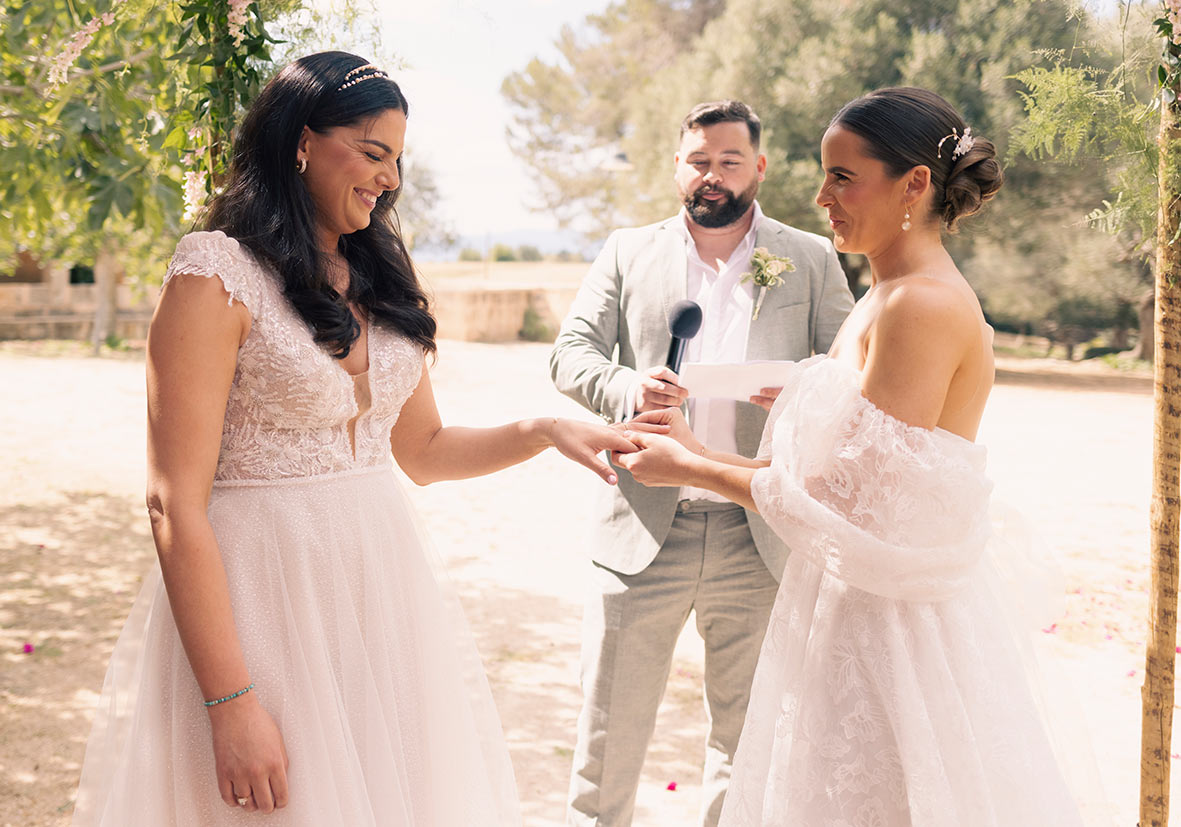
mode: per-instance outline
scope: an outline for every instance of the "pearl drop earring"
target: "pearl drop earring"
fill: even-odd
[[[911,216],[908,208],[905,213],[904,219],[901,225],[901,229],[904,231],[908,231],[912,225],[910,220]]]

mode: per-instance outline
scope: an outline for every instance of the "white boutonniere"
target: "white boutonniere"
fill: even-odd
[[[770,287],[774,287],[784,283],[782,273],[795,271],[795,265],[789,257],[772,255],[766,247],[755,247],[751,261],[751,271],[743,274],[740,278],[741,282],[753,281],[759,288],[752,316],[752,321],[757,319],[767,291]]]

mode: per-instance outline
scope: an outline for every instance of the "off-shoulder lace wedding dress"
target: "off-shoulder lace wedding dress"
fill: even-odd
[[[207,713],[177,632],[157,566],[149,576],[114,650],[86,756],[74,820],[75,825],[252,825],[469,827],[520,824],[511,764],[480,661],[456,599],[440,584],[413,511],[391,467],[389,433],[424,370],[422,348],[388,329],[370,324],[368,376],[354,377],[314,342],[307,326],[284,299],[278,278],[235,240],[217,232],[192,234],[182,239],[165,277],[218,277],[230,296],[250,310],[253,326],[238,355],[208,512],[224,562],[236,626],[259,703],[275,718],[289,754],[290,805],[267,816],[228,807],[218,796]]]
[[[911,427],[883,413],[862,396],[856,369],[820,355],[796,365],[771,414],[763,448],[772,465],[755,473],[751,492],[762,515],[792,549],[763,646],[721,823],[730,827],[1050,827],[1083,823],[1054,756],[1012,632],[988,575],[990,481],[985,476],[985,449],[948,432]]]

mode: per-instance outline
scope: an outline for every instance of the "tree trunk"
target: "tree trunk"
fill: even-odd
[[[1131,350],[1130,354],[1133,358],[1154,362],[1154,330],[1155,308],[1155,291],[1149,289],[1141,298],[1138,309],[1139,321],[1139,339],[1137,345]]]
[[[1181,242],[1175,242],[1181,208],[1181,102],[1175,101],[1162,106],[1159,138],[1159,211],[1158,215],[1155,332],[1154,480],[1151,513],[1151,552],[1152,580],[1145,676],[1142,692],[1142,726],[1140,827],[1168,827],[1172,719],[1175,700],[1175,668],[1177,637],[1179,507],[1181,503],[1181,304]]]
[[[118,259],[114,243],[108,239],[102,244],[94,266],[94,278],[96,294],[95,316],[91,339],[94,354],[98,355],[102,345],[116,330],[115,323],[117,311],[118,279]]]

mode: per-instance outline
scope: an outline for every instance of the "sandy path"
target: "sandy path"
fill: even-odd
[[[111,647],[153,553],[141,504],[144,484],[142,363],[132,359],[41,358],[0,350],[0,423],[0,662],[0,823],[7,825],[66,825],[90,716]],[[1135,823],[1138,771],[1139,705],[1145,599],[1152,402],[1143,393],[1070,390],[1064,385],[998,385],[980,438],[990,446],[991,472],[1003,497],[1021,508],[1064,556],[1066,612],[1038,643],[1081,689],[1086,723],[1101,756],[1104,785],[1122,824]],[[487,665],[516,765],[528,825],[560,824],[579,696],[577,687],[580,587],[587,565],[579,555],[589,528],[585,505],[600,483],[587,472],[553,455],[487,478],[412,491],[460,592]],[[444,341],[434,383],[445,420],[457,424],[486,424],[537,414],[587,416],[549,386],[545,345],[481,345]],[[700,696],[701,651],[693,631],[683,635],[640,792],[636,825],[693,824],[698,806],[701,744],[706,734]]]

